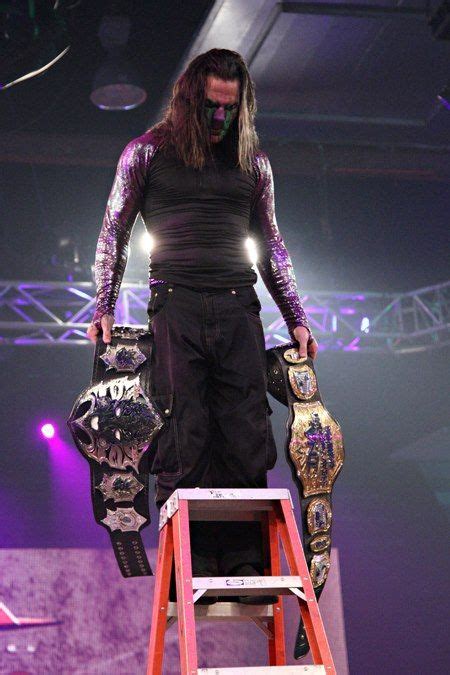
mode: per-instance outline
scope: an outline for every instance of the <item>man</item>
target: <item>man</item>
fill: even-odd
[[[194,58],[176,82],[163,120],[127,145],[120,158],[98,242],[96,257],[97,308],[87,335],[94,341],[102,330],[104,342],[110,342],[115,306],[127,258],[127,245],[136,216],[140,211],[154,241],[151,254],[149,320],[155,339],[151,366],[153,398],[165,413],[167,423],[155,445],[151,468],[156,477],[156,503],[160,507],[175,489],[184,487],[267,488],[267,472],[277,461],[266,391],[265,341],[259,314],[261,307],[253,286],[257,279],[244,244],[249,235],[257,242],[259,272],[283,315],[292,338],[298,342],[300,355],[316,357],[317,344],[312,335],[298,295],[292,264],[276,224],[272,172],[267,155],[259,149],[254,123],[256,108],[253,84],[242,56],[229,50],[213,49]],[[253,523],[229,526],[199,523],[191,528],[194,574],[199,575],[260,575],[263,569],[259,532]]]

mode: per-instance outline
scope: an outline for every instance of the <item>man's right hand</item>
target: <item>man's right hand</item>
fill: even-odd
[[[106,314],[101,317],[101,324],[102,336],[103,342],[107,344],[111,342],[111,331],[115,320],[113,315]],[[98,336],[100,332],[98,328],[92,323],[88,327],[87,333],[87,337],[94,343],[96,343]]]

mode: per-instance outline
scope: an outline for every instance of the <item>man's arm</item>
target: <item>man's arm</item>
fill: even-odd
[[[131,141],[125,148],[120,157],[112,187],[108,200],[102,225],[97,244],[95,262],[95,278],[97,289],[97,295],[96,308],[92,323],[98,331],[101,325],[101,318],[105,315],[113,315],[128,256],[128,245],[132,229],[138,213],[141,208],[146,176],[146,160],[145,145],[140,137]]]
[[[309,334],[309,341],[313,340],[308,320],[299,297],[294,271],[290,257],[278,228],[275,211],[274,187],[272,170],[267,154],[258,151],[255,161],[257,180],[252,206],[250,227],[251,233],[256,239],[258,250],[258,259],[257,266],[264,283],[279,309],[285,321],[292,339],[298,340],[293,331],[298,327],[306,328]]]

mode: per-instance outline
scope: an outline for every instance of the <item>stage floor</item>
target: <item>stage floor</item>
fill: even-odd
[[[145,675],[154,579],[150,577],[125,579],[120,574],[112,550],[106,549],[0,549],[0,565],[2,572],[0,601],[16,617],[48,618],[55,620],[57,625],[0,630],[0,672],[6,674],[19,672],[23,675]],[[198,627],[199,667],[261,666],[266,664],[266,638],[253,623],[202,623]],[[339,675],[348,675],[348,666],[344,627],[338,551],[333,548],[330,575],[320,601],[320,606],[332,652]],[[292,657],[293,643],[297,627],[298,606],[294,598],[285,598],[288,664],[311,664],[309,656],[297,663]],[[177,629],[175,625],[167,632],[164,675],[176,675],[179,671]],[[148,554],[154,570],[156,551],[149,548]]]

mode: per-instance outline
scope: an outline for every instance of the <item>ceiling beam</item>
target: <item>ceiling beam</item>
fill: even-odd
[[[277,173],[314,176],[323,174],[325,157],[327,173],[332,174],[351,174],[371,176],[385,175],[414,180],[450,181],[450,146],[415,143],[364,142],[350,140],[346,142],[303,141],[293,134],[282,138],[263,133],[263,146],[269,155]],[[0,147],[0,164],[16,164],[94,167],[114,169],[121,152],[131,138],[87,135],[17,133],[4,135]]]

